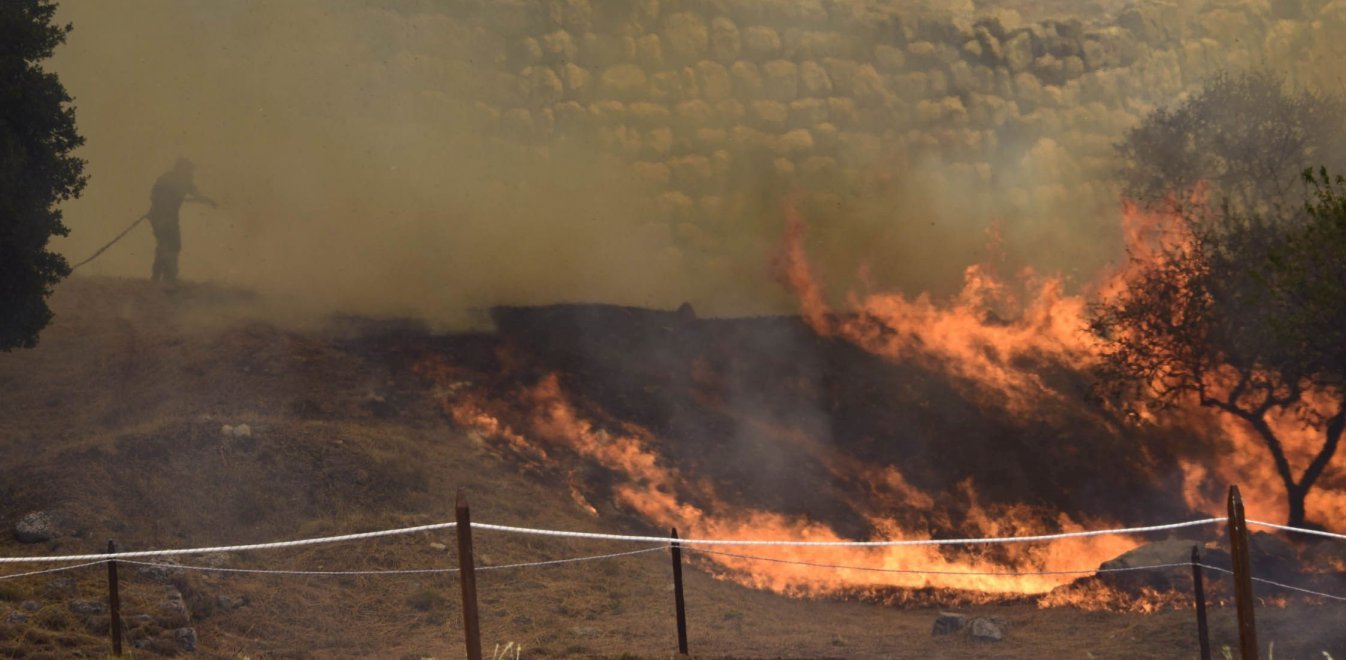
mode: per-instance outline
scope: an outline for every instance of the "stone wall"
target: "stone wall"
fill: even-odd
[[[678,240],[707,249],[774,194],[798,190],[822,199],[862,197],[894,176],[919,169],[950,211],[971,218],[1036,216],[1041,232],[1061,214],[1090,215],[1092,209],[1116,207],[1114,144],[1147,112],[1180,99],[1217,70],[1276,65],[1296,83],[1315,84],[1328,68],[1334,35],[1346,37],[1346,2],[1147,2],[1097,16],[1024,21],[1013,10],[984,8],[957,14],[897,9],[903,3],[857,0],[460,0],[442,18],[455,36],[456,76],[474,81],[468,94],[474,128],[547,158],[565,144],[590,145],[617,160],[647,186]],[[979,195],[958,194],[971,185]]]

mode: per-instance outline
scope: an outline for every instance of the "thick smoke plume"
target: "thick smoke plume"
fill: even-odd
[[[57,247],[75,261],[92,252],[147,208],[150,183],[180,155],[198,161],[200,188],[227,203],[219,212],[191,206],[184,213],[183,276],[279,293],[320,310],[419,316],[452,323],[487,305],[591,300],[668,308],[690,300],[703,315],[793,310],[791,298],[770,278],[770,254],[783,232],[782,204],[795,195],[813,220],[810,249],[834,300],[862,279],[874,287],[952,294],[966,265],[983,260],[987,227],[999,226],[1007,273],[1028,266],[1082,280],[1121,255],[1113,144],[1150,109],[1175,102],[1217,68],[1297,62],[1289,77],[1298,84],[1328,85],[1330,50],[1346,24],[1330,4],[1300,2],[1293,11],[1254,3],[1055,6],[1005,3],[751,2],[515,0],[438,3],[361,0],[262,2],[65,0],[59,15],[77,28],[53,65],[76,99],[91,181],[84,198],[67,205],[72,236]],[[88,274],[142,277],[148,272],[153,238],[143,229],[86,268]]]

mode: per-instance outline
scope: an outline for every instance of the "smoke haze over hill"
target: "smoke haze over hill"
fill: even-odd
[[[1299,83],[1316,84],[1333,35],[1343,31],[1331,6],[1285,17],[1257,3],[1156,5],[1118,14],[1107,4],[1058,19],[971,4],[938,10],[870,2],[695,3],[477,2],[142,2],[119,4],[67,0],[59,14],[76,28],[52,64],[75,98],[92,180],[83,198],[66,205],[72,236],[57,247],[75,261],[92,252],[146,209],[149,186],[180,155],[197,160],[201,190],[226,202],[224,210],[184,209],[183,275],[283,293],[318,309],[421,316],[451,323],[486,305],[580,300],[667,307],[691,300],[703,314],[791,311],[791,298],[770,278],[768,260],[783,231],[782,200],[797,195],[812,220],[813,251],[834,297],[855,286],[860,268],[874,287],[947,293],[957,290],[964,266],[985,259],[988,226],[1000,227],[1002,257],[1011,271],[1027,265],[1083,279],[1120,254],[1112,144],[1148,109],[1174,101],[1223,62],[1233,67],[1294,60]],[[147,275],[153,238],[142,229],[84,269],[88,274]]]

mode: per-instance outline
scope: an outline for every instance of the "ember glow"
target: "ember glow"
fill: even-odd
[[[1124,521],[984,498],[971,478],[940,492],[923,490],[898,465],[863,461],[798,429],[739,410],[715,397],[697,393],[699,404],[734,417],[734,423],[808,456],[836,480],[863,484],[863,493],[850,495],[845,504],[863,520],[864,535],[843,534],[829,521],[742,503],[724,495],[727,483],[714,483],[668,456],[668,440],[637,424],[614,416],[565,386],[567,374],[554,372],[528,379],[467,372],[433,356],[419,363],[420,375],[435,383],[438,400],[458,426],[531,472],[559,474],[576,505],[597,517],[610,506],[637,514],[657,529],[677,528],[683,537],[796,541],[895,540],[1021,536],[1128,526]],[[1166,251],[1187,249],[1190,237],[1177,229],[1172,216],[1125,206],[1122,216],[1133,261],[1104,275],[1080,293],[1070,294],[1061,279],[1022,271],[1014,282],[996,277],[990,264],[969,266],[962,292],[947,302],[892,292],[850,294],[846,310],[831,309],[808,261],[805,220],[788,206],[785,238],[774,262],[778,278],[797,296],[804,321],[816,335],[846,341],[885,361],[912,363],[946,375],[971,399],[1024,420],[1049,419],[1064,409],[1115,429],[1104,411],[1057,385],[1052,372],[1085,373],[1099,361],[1099,348],[1086,329],[1089,300],[1124,289],[1133,274]],[[715,575],[744,585],[793,596],[864,596],[886,601],[908,600],[931,590],[962,602],[1033,596],[1040,605],[1147,612],[1176,603],[1175,596],[1146,587],[1124,593],[1096,582],[1072,583],[1105,562],[1140,545],[1147,539],[1111,535],[1042,543],[865,548],[733,547],[693,554]],[[1243,484],[1251,518],[1281,520],[1286,498],[1261,442],[1240,421],[1192,404],[1162,413],[1136,410],[1140,423],[1198,435],[1207,450],[1166,468],[1182,475],[1172,498],[1185,502],[1193,516],[1223,514],[1222,490],[1229,483]],[[1305,465],[1319,440],[1299,415],[1272,418],[1296,465]],[[1346,495],[1339,471],[1327,474],[1309,505],[1319,515],[1346,513]],[[694,378],[715,380],[714,367],[700,360],[693,365]],[[1326,407],[1332,401],[1309,398],[1310,404]],[[601,468],[601,479],[586,465]]]
[[[500,449],[526,460],[565,453],[604,466],[613,476],[612,493],[615,502],[661,527],[677,527],[685,537],[797,541],[848,541],[824,523],[757,509],[731,507],[720,499],[712,485],[700,483],[665,463],[650,432],[631,424],[602,423],[585,415],[566,395],[556,375],[548,375],[535,386],[510,397],[488,398],[473,390],[442,391],[441,402],[459,424],[498,442]],[[703,554],[722,576],[748,586],[799,596],[835,594],[858,588],[889,587],[950,589],[996,595],[1045,593],[1080,576],[1076,575],[985,575],[1000,573],[1089,569],[1138,545],[1133,539],[1105,536],[1038,544],[1015,544],[995,548],[952,546],[908,546],[877,548],[754,547],[746,553],[731,547],[726,552],[813,565],[790,564],[739,558],[720,554]],[[1049,528],[1035,522],[1041,514],[1026,507],[991,507],[978,504],[974,487],[964,484],[965,493],[974,504],[967,512],[963,531],[972,536],[1012,536],[1083,530],[1102,521],[1078,521],[1060,513]],[[876,496],[930,509],[935,501],[912,487],[894,467],[875,470],[873,486]],[[876,514],[869,521],[875,533],[871,540],[930,539],[929,533]],[[421,373],[432,377],[449,373],[442,365],[422,363]]]

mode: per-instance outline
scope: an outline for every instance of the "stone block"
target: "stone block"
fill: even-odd
[[[933,69],[927,73],[927,95],[933,97],[940,97],[951,93],[950,81],[946,73],[940,69]]]
[[[732,154],[727,149],[716,149],[711,155],[710,159],[712,172],[716,178],[723,179],[729,175],[733,160]]]
[[[544,61],[551,63],[564,63],[576,61],[578,54],[578,47],[570,33],[564,30],[557,30],[543,36],[540,43]]]
[[[826,100],[815,98],[793,100],[789,105],[789,126],[796,128],[807,128],[818,124],[827,122],[829,117]]]
[[[806,129],[796,129],[787,132],[777,140],[777,149],[780,154],[796,157],[807,155],[813,151],[814,145],[812,134]]]
[[[748,59],[760,62],[778,57],[781,50],[781,42],[778,32],[770,27],[760,26],[751,26],[742,31],[742,54]]]
[[[822,60],[822,65],[831,80],[835,93],[842,96],[851,96],[854,91],[852,81],[860,65],[855,61],[841,58],[826,58]]]
[[[932,636],[937,636],[950,634],[963,629],[967,622],[966,617],[961,614],[940,612],[936,618],[932,627]]]
[[[690,66],[680,68],[679,73],[681,78],[682,86],[685,95],[687,99],[701,98],[701,92],[695,69]]]
[[[746,115],[747,109],[745,105],[736,99],[731,98],[719,101],[714,104],[715,112],[717,119],[726,124],[733,124],[742,121]]]
[[[787,127],[789,116],[787,107],[781,102],[765,100],[757,100],[748,103],[749,115],[755,125],[765,130],[773,132],[779,132]]]
[[[728,131],[722,128],[711,128],[703,127],[695,130],[694,135],[694,142],[697,149],[704,151],[713,151],[721,148],[726,144],[728,137]]]
[[[913,100],[924,98],[929,95],[929,83],[927,74],[923,70],[896,75],[891,77],[891,88],[896,95],[904,99]]]
[[[664,60],[660,38],[657,34],[645,34],[635,39],[636,57],[638,63],[648,70],[658,70],[664,68]]]
[[[703,188],[714,179],[710,160],[707,156],[693,154],[670,159],[668,162],[671,169],[674,185],[686,190],[695,190]]]
[[[688,12],[678,12],[665,17],[662,36],[665,56],[673,64],[688,64],[701,60],[706,56],[709,45],[709,30],[704,20],[698,15]]]
[[[589,113],[597,125],[614,125],[623,123],[626,119],[626,107],[624,103],[614,100],[603,100],[589,104]]]
[[[1037,108],[1042,102],[1042,83],[1030,73],[1024,72],[1015,75],[1014,79],[1015,99],[1019,106],[1026,112],[1030,112]]]
[[[657,127],[650,130],[643,136],[642,143],[643,153],[646,157],[655,158],[667,157],[673,151],[675,142],[673,131],[666,127]]]
[[[625,36],[588,33],[581,38],[579,52],[580,63],[586,66],[597,68],[604,68],[635,62],[635,41],[631,36]]]
[[[874,62],[880,70],[891,73],[897,72],[904,69],[906,61],[905,55],[901,49],[889,45],[881,44],[874,47]]]
[[[561,77],[565,95],[568,99],[581,100],[587,100],[592,94],[592,77],[588,70],[573,63],[568,63],[562,69]]]
[[[715,116],[711,105],[698,99],[678,103],[674,108],[674,112],[679,120],[692,126],[702,126],[710,124],[714,121]]]
[[[815,61],[803,61],[798,68],[798,91],[801,96],[818,97],[826,97],[832,94],[833,88],[831,80],[824,68]]]
[[[639,126],[654,126],[667,124],[671,116],[668,107],[660,103],[648,102],[634,102],[627,105],[626,111],[629,122]]]
[[[761,151],[766,146],[767,136],[760,131],[745,124],[737,124],[729,130],[729,142],[734,151],[743,152]]]
[[[1031,33],[1025,29],[1012,35],[1004,44],[1005,59],[1006,65],[1011,73],[1017,73],[1028,71],[1036,58],[1034,41]]]
[[[683,86],[682,78],[678,72],[663,71],[651,75],[649,95],[652,100],[676,103],[686,99]]]
[[[965,93],[977,90],[979,86],[976,75],[971,65],[966,62],[961,61],[955,63],[949,67],[948,74],[948,81],[950,89],[953,93]]]
[[[908,44],[907,49],[907,54],[915,65],[923,68],[928,67],[937,63],[936,48],[935,44],[929,41],[923,40]]]
[[[766,62],[762,67],[764,87],[767,98],[778,101],[788,101],[798,97],[798,68],[796,64],[790,61],[777,59]]]
[[[571,133],[580,132],[585,130],[592,125],[592,116],[578,101],[566,101],[552,106],[558,132]]]
[[[714,102],[732,97],[734,90],[733,83],[728,71],[721,63],[709,60],[703,60],[694,66],[698,86],[701,93],[701,97],[708,101]]]
[[[647,95],[648,79],[644,71],[639,67],[633,64],[624,64],[611,67],[603,71],[598,84],[598,94],[605,98],[621,100],[631,100],[641,98]]]
[[[840,127],[845,128],[854,125],[856,118],[856,109],[854,101],[848,97],[840,96],[828,97],[828,115],[831,123]]]
[[[844,37],[840,34],[832,32],[800,29],[789,29],[784,32],[782,43],[782,57],[798,61],[831,57],[840,57],[847,56],[849,50]]]
[[[564,29],[582,33],[592,29],[593,9],[588,0],[547,0],[544,5],[549,23]]]
[[[824,122],[816,125],[811,128],[811,133],[813,136],[816,148],[820,151],[830,151],[836,147],[839,130],[834,124]]]
[[[729,18],[719,16],[711,20],[710,29],[709,49],[712,58],[722,63],[727,64],[733,63],[738,58],[742,48],[742,42],[740,32],[736,24]]]
[[[855,70],[851,80],[852,95],[858,105],[865,106],[873,106],[882,105],[889,93],[883,79],[871,64],[861,64]]]
[[[536,105],[548,105],[562,100],[565,90],[561,77],[549,66],[538,65],[526,68],[520,76],[527,86],[527,96],[530,102]]]
[[[765,94],[765,87],[757,65],[749,61],[738,61],[731,66],[729,71],[734,87],[734,92],[736,97],[743,100],[761,99]]]
[[[541,45],[537,40],[531,37],[525,37],[515,40],[513,46],[510,50],[510,60],[516,70],[529,66],[540,63],[543,56]]]

